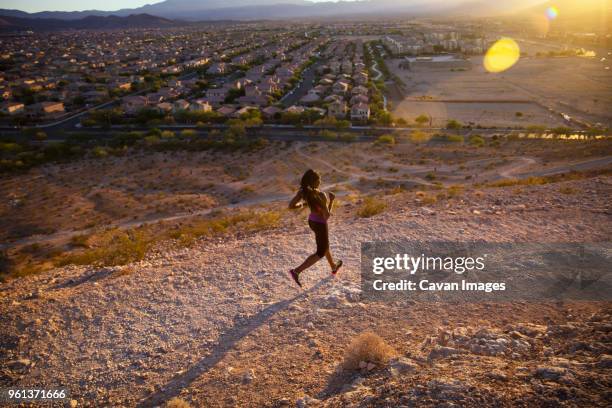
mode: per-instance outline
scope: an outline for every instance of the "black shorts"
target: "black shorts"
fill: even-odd
[[[319,257],[323,257],[329,248],[328,226],[327,223],[321,223],[309,220],[309,226],[315,234],[316,243],[317,247],[316,253]]]

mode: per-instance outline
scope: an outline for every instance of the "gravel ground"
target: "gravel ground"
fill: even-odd
[[[340,206],[330,226],[332,251],[345,262],[340,275],[333,280],[324,261],[303,274],[304,290],[295,289],[285,273],[313,251],[315,245],[305,222],[261,233],[203,241],[188,249],[169,244],[127,268],[65,267],[0,285],[0,386],[66,386],[79,406],[161,406],[177,395],[195,406],[381,406],[592,405],[611,405],[611,303],[499,304],[472,304],[459,308],[443,304],[405,302],[400,304],[364,303],[359,298],[360,243],[365,240],[406,239],[425,240],[479,240],[495,242],[609,241],[612,234],[610,211],[612,177],[600,178],[517,188],[500,188],[467,193],[455,199],[423,207],[403,194],[387,196],[388,210],[371,218],[354,218],[356,203]],[[397,350],[398,355],[389,367],[365,367],[359,373],[339,370],[345,348],[358,333],[373,330]],[[574,193],[560,193],[560,187],[569,187]]]

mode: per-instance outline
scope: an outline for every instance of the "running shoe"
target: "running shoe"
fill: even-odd
[[[294,271],[294,269],[291,269],[289,272],[290,275],[295,282],[300,287],[302,287],[302,285],[299,280],[299,274]]]
[[[332,274],[335,276],[340,268],[341,268],[343,263],[342,260],[339,260],[336,264],[335,268],[332,270]]]

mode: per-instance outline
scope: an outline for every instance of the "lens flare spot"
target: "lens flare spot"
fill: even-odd
[[[516,41],[510,38],[502,38],[491,46],[485,55],[483,63],[486,70],[492,73],[502,72],[513,66],[520,58],[520,49]]]
[[[557,7],[553,6],[551,6],[546,9],[546,15],[549,20],[553,20],[557,18],[559,13]]]

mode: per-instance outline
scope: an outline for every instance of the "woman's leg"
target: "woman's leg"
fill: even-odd
[[[309,221],[309,225],[315,234],[317,249],[316,253],[311,255],[298,267],[293,271],[297,274],[308,268],[313,265],[323,257],[324,257],[329,249],[328,237],[327,228],[327,224],[312,222],[314,221]]]
[[[315,253],[306,258],[306,260],[299,266],[293,271],[297,274],[298,274],[302,272],[304,270],[315,264],[315,263],[321,259],[321,257],[320,257]]]
[[[330,266],[332,270],[335,269],[336,265],[333,259],[330,249],[328,247],[328,249],[325,254],[325,255]]]

